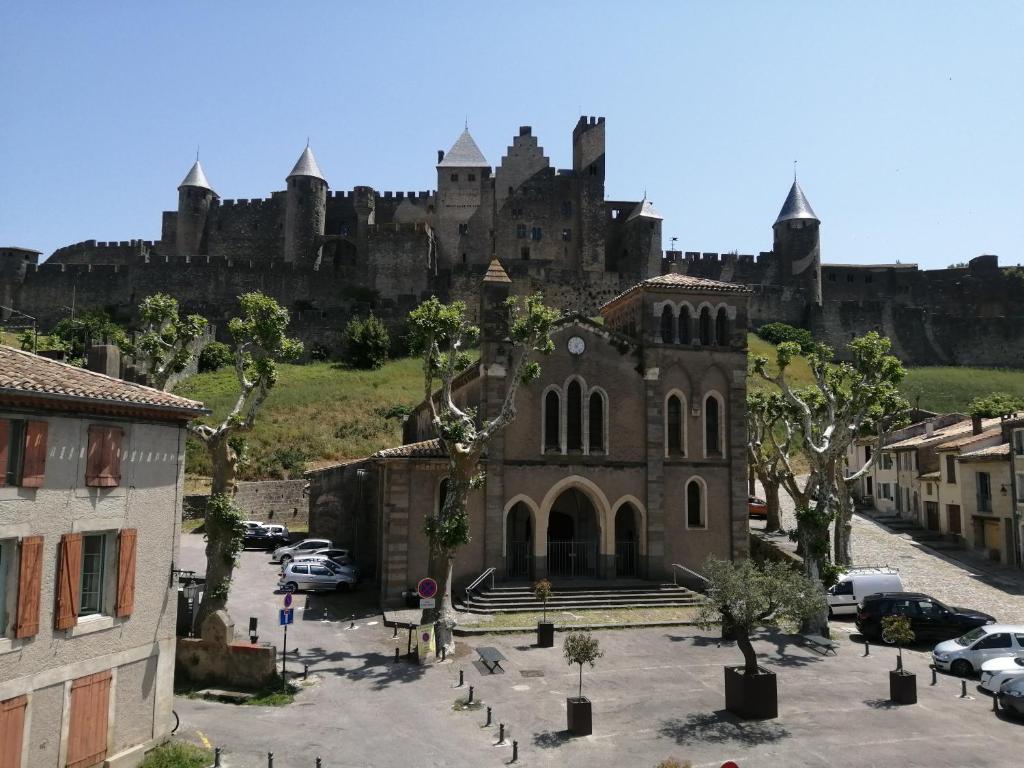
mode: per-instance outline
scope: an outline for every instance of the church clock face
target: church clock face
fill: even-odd
[[[583,338],[579,336],[573,336],[568,341],[567,347],[569,352],[574,355],[581,355],[585,350],[586,345]]]

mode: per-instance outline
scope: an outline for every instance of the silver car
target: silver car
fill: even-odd
[[[332,547],[332,543],[330,540],[317,538],[308,538],[294,544],[283,546],[276,549],[272,555],[272,560],[276,562],[287,563],[299,555],[311,554],[318,550]]]
[[[336,568],[330,568],[324,563],[310,561],[290,563],[286,566],[278,582],[278,587],[286,592],[307,591],[347,590],[356,585],[356,579],[352,572],[340,567]]]

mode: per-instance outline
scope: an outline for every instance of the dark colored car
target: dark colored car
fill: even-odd
[[[995,622],[995,618],[982,612],[956,607],[950,607],[923,593],[905,592],[890,592],[867,595],[858,607],[856,621],[857,630],[867,638],[876,642],[882,640],[882,617],[901,615],[908,617],[917,640],[941,641],[958,637],[976,627]]]
[[[247,529],[244,540],[244,547],[249,548],[257,548],[271,551],[290,542],[290,535],[288,530],[284,525],[267,523],[257,528]]]
[[[1010,679],[1003,683],[998,694],[998,702],[1001,708],[1009,714],[1019,717],[1024,718],[1024,677],[1016,677]]]

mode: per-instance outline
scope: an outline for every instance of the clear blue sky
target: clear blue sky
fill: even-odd
[[[823,256],[829,262],[915,261],[933,269],[983,253],[999,253],[1003,264],[1024,263],[1024,4],[1017,2],[748,2],[324,2],[8,2],[0,8],[0,164],[0,243],[44,250],[86,239],[159,238],[161,211],[176,207],[176,187],[190,167],[197,143],[210,181],[223,198],[261,198],[282,187],[308,136],[333,189],[423,190],[436,187],[436,149],[448,149],[468,116],[471,131],[494,166],[520,125],[530,124],[556,167],[571,166],[571,129],[580,113],[607,116],[607,198],[639,200],[645,189],[665,218],[665,248],[674,235],[684,250],[757,252],[771,248],[771,225],[790,186],[793,159],[799,159],[799,179],[822,222]]]

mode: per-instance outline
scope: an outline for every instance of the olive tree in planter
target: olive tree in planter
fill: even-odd
[[[902,651],[902,646],[913,642],[916,639],[909,620],[906,616],[886,616],[882,620],[882,637],[885,642],[896,645],[898,650],[898,658],[897,669],[889,671],[890,691],[890,699],[897,704],[917,704],[916,681],[916,675],[908,672],[903,668]]]
[[[552,594],[552,583],[546,579],[542,579],[534,584],[534,594],[537,600],[541,602],[543,607],[542,620],[538,623],[537,632],[537,643],[538,647],[547,648],[553,647],[554,643],[554,622],[546,622],[546,605]]]
[[[564,656],[569,664],[579,664],[579,696],[567,698],[567,729],[573,736],[584,736],[592,733],[592,718],[591,701],[582,696],[582,673],[584,664],[589,664],[592,668],[603,653],[599,647],[599,641],[591,636],[589,632],[569,633],[564,643]]]
[[[728,627],[744,657],[745,665],[724,667],[726,710],[744,718],[773,718],[778,715],[776,674],[759,666],[749,635],[760,627],[796,624],[822,609],[823,597],[812,581],[785,564],[772,562],[757,564],[750,560],[726,561],[711,557],[704,562],[703,571],[708,580],[706,599],[699,611],[697,622],[702,628],[711,629],[720,622]]]

